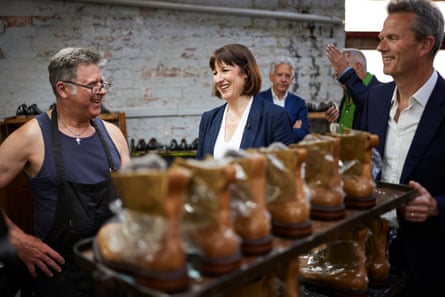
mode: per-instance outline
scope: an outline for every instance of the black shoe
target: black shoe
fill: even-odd
[[[184,151],[188,150],[189,147],[185,138],[182,138],[182,139],[179,145],[179,149]]]
[[[192,143],[191,145],[191,149],[193,150],[197,150],[198,148],[198,142],[199,142],[198,138],[195,138]]]
[[[36,104],[32,104],[32,105],[28,107],[26,111],[27,113],[27,115],[37,115],[41,113],[42,113],[42,112]]]
[[[136,151],[139,152],[144,152],[146,148],[146,144],[144,139],[139,139],[137,144],[136,145]]]
[[[19,106],[16,111],[16,116],[26,116],[27,114],[27,105],[23,103],[24,104],[19,105]]]
[[[179,149],[179,146],[176,139],[172,139],[170,144],[169,147],[170,150],[175,151]]]
[[[147,146],[147,150],[157,150],[161,148],[162,146],[157,140],[156,138],[151,138],[148,143]]]

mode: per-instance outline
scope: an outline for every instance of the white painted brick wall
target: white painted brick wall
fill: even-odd
[[[51,56],[61,48],[68,46],[91,46],[98,49],[108,60],[102,72],[114,83],[105,100],[105,106],[111,110],[118,110],[127,112],[127,128],[128,140],[155,137],[163,143],[169,143],[172,138],[180,139],[184,137],[190,142],[197,136],[200,113],[224,102],[219,99],[210,96],[212,81],[211,71],[208,66],[208,58],[214,50],[227,43],[243,43],[251,49],[257,59],[263,73],[263,90],[271,86],[268,79],[269,61],[276,55],[289,55],[296,58],[297,74],[292,90],[310,102],[331,100],[339,102],[342,91],[332,76],[333,71],[325,54],[325,46],[329,43],[344,44],[344,26],[335,24],[292,21],[263,18],[205,14],[181,11],[86,3],[71,1],[29,0],[0,0],[0,119],[14,115],[19,103],[36,104],[42,109],[47,109],[55,100],[48,82],[47,66]],[[315,0],[287,1],[253,0],[249,1],[225,0],[187,0],[179,3],[291,11],[344,19],[344,0]]]

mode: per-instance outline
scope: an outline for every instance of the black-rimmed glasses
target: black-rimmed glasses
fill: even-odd
[[[61,81],[64,83],[72,84],[77,86],[89,89],[93,93],[95,94],[100,92],[100,91],[103,87],[107,92],[111,87],[111,83],[106,81],[100,82],[99,84],[97,83],[93,85],[86,85],[71,81]]]

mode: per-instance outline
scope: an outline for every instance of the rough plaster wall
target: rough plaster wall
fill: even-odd
[[[27,0],[0,0],[0,118],[13,116],[18,105],[36,103],[44,110],[55,100],[48,82],[47,67],[50,57],[61,48],[68,46],[89,46],[98,49],[107,60],[102,72],[114,85],[105,98],[105,106],[111,110],[118,110],[127,112],[127,140],[156,137],[163,143],[168,143],[173,138],[180,139],[184,137],[191,142],[197,135],[200,113],[224,102],[210,95],[212,76],[208,64],[208,58],[214,50],[227,43],[242,43],[248,46],[256,57],[263,74],[263,90],[271,86],[268,79],[269,62],[275,55],[288,55],[295,58],[297,66],[296,80],[291,89],[309,102],[330,100],[338,102],[341,96],[341,90],[332,76],[333,71],[323,51],[328,43],[344,44],[344,29],[342,25],[308,22],[302,22],[250,17],[205,14],[180,11],[85,3],[71,1]],[[344,18],[344,0],[275,1],[263,0],[242,1],[232,0],[207,1],[189,0],[180,3],[291,11],[305,13]]]

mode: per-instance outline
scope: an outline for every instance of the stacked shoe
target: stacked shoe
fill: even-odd
[[[290,145],[290,147],[298,147],[307,149],[304,178],[306,183],[310,190],[311,218],[322,220],[334,220],[344,218],[345,214],[343,183],[339,171],[340,145],[340,139],[328,136],[313,134],[309,134],[300,143]]]
[[[343,188],[346,195],[344,201],[346,208],[367,209],[376,206],[376,200],[374,195],[375,183],[372,174],[372,150],[378,143],[378,136],[367,132],[349,129],[344,128],[342,133],[331,133],[331,135],[340,139],[340,160],[343,165],[340,170],[343,183]]]
[[[368,280],[366,264],[365,245],[367,234],[366,229],[362,229],[352,232],[346,232],[337,239],[313,249],[308,253],[299,257],[299,277],[301,281],[307,288],[324,293],[330,296],[361,296],[368,296]]]
[[[190,173],[186,170],[178,168],[172,168],[166,169],[165,161],[155,155],[146,155],[131,162],[119,172],[113,173],[112,178],[122,200],[123,207],[115,207],[117,220],[111,221],[103,226],[99,231],[95,240],[95,246],[96,256],[99,261],[117,270],[131,274],[140,284],[170,293],[182,291],[188,287],[189,281],[186,266],[186,256],[180,233],[179,225],[185,197],[186,187],[190,178]]]
[[[191,172],[191,179],[186,198],[182,223],[182,233],[188,248],[187,252],[191,261],[200,272],[206,275],[217,276],[239,269],[241,262],[241,240],[234,230],[231,215],[231,194],[230,185],[235,182],[235,169],[229,162],[218,160],[201,160],[176,158],[172,164],[172,168],[185,168]]]
[[[241,246],[243,254],[248,255],[258,255],[265,254],[271,251],[273,246],[273,239],[271,235],[271,228],[270,215],[266,207],[265,193],[266,183],[266,159],[264,155],[256,153],[238,152],[232,151],[224,157],[232,164],[236,171],[236,180],[231,188],[232,194],[232,214],[235,230],[242,240]]]
[[[389,225],[387,220],[381,218],[377,218],[367,223],[366,227],[357,231],[345,233],[337,239],[313,249],[308,253],[299,257],[300,268],[299,277],[308,288],[325,293],[329,295],[340,296],[368,296],[369,287],[378,288],[383,288],[389,286],[389,275],[390,265],[387,258],[386,249],[386,245]]]
[[[387,240],[389,228],[389,222],[383,218],[377,218],[368,223],[368,235],[366,243],[366,259],[369,282],[369,287],[387,287],[389,284],[389,278],[390,264],[387,257]]]
[[[272,226],[272,233],[279,236],[288,237],[301,237],[306,236],[312,233],[312,224],[310,218],[310,208],[309,195],[301,174],[302,165],[306,157],[306,150],[303,148],[290,148],[279,143],[273,143],[267,148],[262,148],[257,151],[266,156],[268,160],[266,170],[267,179],[266,190],[267,208],[271,214]]]

